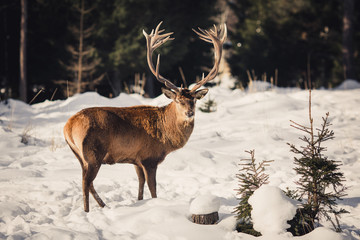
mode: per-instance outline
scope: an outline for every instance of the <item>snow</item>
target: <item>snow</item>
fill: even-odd
[[[276,236],[276,235],[286,233],[286,229],[291,226],[286,221],[293,219],[296,213],[297,205],[296,201],[288,198],[283,192],[280,188],[274,186],[264,185],[255,191],[248,201],[252,207],[251,216],[253,223],[254,229],[262,233],[263,236],[271,235]],[[263,201],[264,198],[267,201]]]
[[[250,82],[249,83],[247,89],[248,92],[254,92],[261,91],[261,92],[271,89],[272,87],[271,83],[263,81],[252,81]]]
[[[355,89],[360,88],[360,83],[358,81],[351,79],[349,79],[345,81],[339,85],[336,89],[341,90]]]
[[[299,131],[290,127],[290,119],[302,124],[308,124],[308,91],[296,89],[272,88],[261,91],[249,91],[231,90],[222,86],[210,88],[210,97],[217,102],[217,111],[212,113],[196,112],[195,127],[193,133],[185,147],[168,155],[164,162],[159,166],[157,176],[157,199],[150,199],[149,189],[145,189],[144,200],[137,201],[138,180],[133,166],[124,164],[102,166],[94,183],[95,188],[106,204],[106,208],[100,208],[90,196],[90,213],[84,213],[81,185],[81,168],[77,160],[64,141],[62,129],[68,118],[83,108],[95,106],[126,106],[145,104],[162,106],[170,102],[164,95],[154,99],[145,99],[140,96],[123,94],[113,99],[104,98],[95,93],[80,94],[63,101],[48,101],[30,106],[16,100],[10,100],[7,105],[0,103],[0,239],[170,239],[181,240],[202,239],[217,240],[221,239],[244,240],[256,238],[236,231],[233,211],[238,202],[236,197],[238,165],[241,159],[250,157],[243,151],[255,149],[256,160],[276,160],[266,169],[269,176],[270,186],[294,189],[297,177],[293,169],[293,156],[286,142],[301,144]],[[309,240],[360,239],[360,159],[360,111],[360,89],[347,88],[343,90],[314,90],[312,94],[314,125],[319,126],[322,116],[329,111],[335,138],[326,144],[328,158],[342,161],[341,169],[344,173],[349,191],[339,205],[349,211],[340,220],[344,233],[334,233],[329,222],[321,221],[322,226],[304,237],[294,237],[284,233],[272,233],[255,239],[292,239]],[[205,226],[192,223],[190,209],[191,200],[208,193],[215,195],[220,202],[218,225]],[[271,198],[267,197],[255,201],[266,205]],[[28,140],[28,145],[21,143],[22,136]],[[197,106],[209,99],[207,95]],[[280,210],[283,206],[275,206],[273,210]]]
[[[218,211],[220,207],[220,202],[219,198],[211,194],[205,194],[197,196],[191,203],[190,206],[190,213],[198,215],[203,215],[213,213]]]

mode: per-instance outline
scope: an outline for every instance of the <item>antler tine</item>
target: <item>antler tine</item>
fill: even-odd
[[[157,79],[159,78],[160,74],[159,73],[160,59],[160,54],[158,54],[156,68],[156,75],[155,75]]]
[[[207,30],[202,29],[198,27],[198,29],[200,32],[196,31],[198,30],[193,29],[192,30],[200,37],[202,37],[206,39],[207,37],[208,39],[207,34],[208,36]]]
[[[163,22],[164,21],[160,21],[160,22],[155,29],[155,34],[157,34],[161,25]]]
[[[170,38],[169,34],[164,34],[164,36],[160,36],[162,37],[160,38],[167,37],[163,39],[158,38],[160,39],[154,41],[153,46],[152,52],[153,51],[163,44],[164,43],[169,40],[173,40],[173,38]],[[172,34],[171,32],[170,34]]]
[[[223,36],[221,40],[222,43],[224,43],[227,37],[227,27],[225,23],[223,26],[223,32],[224,30]]]
[[[204,30],[200,28],[198,28],[200,32],[197,31],[193,29],[194,32],[198,35],[200,39],[204,40],[204,41],[212,43],[214,47],[214,54],[215,62],[213,67],[206,77],[202,76],[202,80],[201,80],[191,89],[191,93],[195,91],[207,82],[215,78],[218,72],[221,59],[222,51],[222,46],[227,36],[227,31],[226,24],[224,24],[222,29],[221,25],[219,29],[214,24],[214,28],[209,30]],[[222,37],[220,39],[220,37],[222,33]]]
[[[147,60],[149,68],[159,82],[163,83],[167,88],[172,89],[177,92],[179,91],[177,87],[171,82],[170,81],[159,74],[160,57],[160,53],[159,56],[158,54],[156,67],[155,69],[152,60],[152,54],[154,51],[156,49],[164,43],[168,41],[168,40],[172,40],[175,38],[171,38],[170,35],[173,34],[172,32],[163,34],[161,35],[159,34],[165,31],[164,29],[160,30],[159,29],[162,23],[162,20],[157,26],[156,28],[151,30],[150,34],[147,34],[143,29],[143,33],[146,39],[147,51]]]
[[[214,23],[213,27],[214,25],[214,30],[210,29],[210,30],[214,35],[219,33],[218,32],[216,25]]]
[[[208,34],[205,32],[207,31],[200,28],[198,28],[202,33],[199,32],[194,29],[192,29],[199,37],[200,39],[207,42],[212,43],[211,39],[208,38],[206,34]]]

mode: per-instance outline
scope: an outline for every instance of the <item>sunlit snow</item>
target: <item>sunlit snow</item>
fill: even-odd
[[[235,219],[233,211],[238,202],[235,190],[238,186],[236,175],[239,170],[240,159],[249,158],[245,150],[255,149],[256,160],[274,160],[267,169],[270,185],[283,189],[296,187],[294,182],[297,178],[293,168],[293,154],[286,143],[302,144],[299,138],[303,133],[291,127],[289,120],[293,120],[301,124],[308,124],[308,92],[304,90],[266,87],[249,91],[233,90],[223,87],[211,88],[207,97],[197,103],[199,108],[209,97],[217,103],[217,111],[212,113],[196,112],[195,127],[187,145],[183,148],[168,155],[164,162],[159,166],[157,176],[157,199],[152,199],[146,187],[143,201],[137,201],[138,182],[134,167],[127,164],[103,165],[94,183],[95,188],[106,204],[106,208],[100,208],[90,196],[90,213],[84,213],[81,182],[81,166],[64,141],[62,129],[68,118],[83,108],[97,106],[128,106],[140,104],[165,105],[170,101],[163,96],[153,99],[146,99],[139,96],[122,94],[115,99],[107,99],[95,93],[80,94],[63,101],[48,101],[30,106],[19,101],[9,100],[8,105],[0,102],[0,239],[173,239],[177,240],[194,239],[218,240],[223,239],[311,239],[315,240],[360,239],[360,91],[359,86],[350,82],[346,86],[333,90],[314,90],[312,96],[314,125],[319,126],[326,112],[330,112],[331,128],[335,133],[335,139],[326,143],[328,157],[342,162],[341,170],[345,176],[349,194],[338,204],[350,212],[339,219],[344,233],[335,233],[330,223],[322,219],[321,226],[306,236],[293,238],[291,234],[277,233],[270,238],[265,235],[258,238],[235,231]],[[195,224],[190,221],[190,202],[197,197],[209,193],[215,196],[220,203],[218,224],[206,226]],[[267,203],[268,197],[255,200]],[[27,145],[21,142],[22,138],[28,141]]]

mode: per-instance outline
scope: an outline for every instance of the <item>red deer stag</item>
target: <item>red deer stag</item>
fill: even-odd
[[[84,207],[85,212],[89,212],[89,190],[101,208],[106,206],[94,189],[93,182],[102,164],[129,163],[134,164],[139,182],[138,199],[142,201],[145,181],[146,180],[152,197],[156,199],[156,173],[157,167],[169,153],[184,146],[188,140],[193,130],[195,106],[196,100],[204,97],[209,89],[196,90],[207,82],[215,78],[218,72],[222,51],[222,47],[227,35],[226,25],[218,30],[215,25],[213,29],[208,31],[199,28],[199,32],[195,31],[203,41],[213,43],[215,55],[215,62],[213,67],[206,77],[204,77],[190,90],[186,88],[178,88],[171,82],[159,74],[159,59],[158,55],[156,69],[152,62],[152,54],[154,50],[170,39],[171,32],[160,35],[164,30],[159,30],[161,23],[149,34],[144,31],[147,47],[147,61],[151,72],[155,75],[156,79],[165,85],[163,93],[173,101],[164,107],[146,106],[122,107],[96,107],[84,109],[77,113],[68,120],[64,128],[64,135],[67,143],[79,161],[82,168],[82,180]]]

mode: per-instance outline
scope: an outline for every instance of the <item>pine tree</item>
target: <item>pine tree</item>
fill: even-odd
[[[305,136],[300,138],[306,145],[302,147],[297,147],[293,144],[288,143],[292,152],[300,157],[294,157],[294,162],[296,166],[294,169],[300,177],[296,183],[298,186],[297,188],[301,198],[306,200],[302,205],[302,219],[298,222],[307,222],[311,221],[312,225],[310,231],[314,228],[314,223],[322,217],[330,221],[337,232],[341,232],[340,224],[338,219],[340,214],[348,212],[343,209],[338,209],[336,201],[341,199],[345,195],[346,186],[343,185],[344,179],[343,173],[340,170],[341,162],[329,159],[324,153],[327,149],[323,145],[326,141],[334,139],[334,132],[328,128],[331,126],[328,118],[329,112],[322,119],[323,122],[320,128],[314,129],[313,119],[311,112],[311,89],[309,92],[309,116],[310,126],[308,127],[297,123],[293,121],[291,126],[305,133]],[[334,219],[330,216],[333,215]]]
[[[233,42],[232,54],[229,59],[232,74],[238,77],[245,87],[248,81],[246,70],[254,70],[260,74],[266,73],[270,76],[275,76],[274,70],[279,68],[278,82],[279,86],[289,86],[298,84],[303,88],[308,81],[310,76],[314,85],[318,87],[338,84],[343,79],[341,57],[341,43],[342,1],[334,0],[329,1],[301,0],[296,1],[278,0],[267,1],[261,0],[244,0],[240,1],[229,1],[238,20],[236,27],[230,30]]]
[[[270,165],[269,164],[273,160],[264,160],[257,164],[255,162],[255,150],[245,151],[245,152],[249,153],[251,157],[250,159],[241,159],[242,163],[238,164],[243,167],[239,171],[239,172],[236,176],[238,179],[239,184],[239,188],[235,190],[240,197],[240,201],[238,205],[234,210],[237,215],[237,219],[241,221],[237,224],[237,231],[251,234],[255,236],[260,236],[261,234],[253,229],[251,221],[251,212],[252,208],[248,201],[250,197],[254,192],[257,189],[264,184],[267,184],[269,176],[265,172],[265,167]]]
[[[343,5],[344,13],[343,18],[342,49],[343,57],[344,73],[345,79],[356,79],[355,75],[354,60],[353,42],[354,38],[354,5],[355,1],[353,0],[344,0],[344,7]]]
[[[198,109],[203,112],[209,113],[211,112],[215,112],[216,110],[216,105],[217,105],[214,99],[211,99],[210,96],[206,102],[204,102],[203,106],[202,106]]]
[[[68,28],[76,40],[76,45],[67,45],[67,51],[71,54],[72,58],[69,64],[62,64],[70,74],[74,80],[72,81],[66,81],[62,80],[58,81],[54,81],[58,84],[62,85],[66,88],[70,95],[83,92],[86,90],[94,90],[94,86],[100,83],[104,76],[104,73],[97,77],[94,77],[96,72],[96,68],[100,65],[101,59],[96,55],[96,51],[95,47],[90,44],[88,40],[93,34],[95,29],[95,25],[91,25],[90,27],[86,27],[86,16],[90,14],[94,9],[94,7],[86,8],[85,5],[85,0],[81,0],[79,4],[75,2],[74,8],[78,14],[79,18],[78,21],[78,25],[73,25]]]

